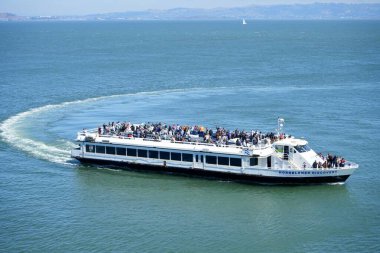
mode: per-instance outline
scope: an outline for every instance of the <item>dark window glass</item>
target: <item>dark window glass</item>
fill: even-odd
[[[309,147],[306,145],[299,145],[294,147],[297,151],[301,153],[306,152],[311,150],[310,147]]]
[[[216,156],[206,156],[206,163],[211,164],[216,164],[217,162],[216,163],[216,159],[217,161]]]
[[[86,145],[86,152],[89,152],[94,153],[95,151],[95,146],[93,145]]]
[[[140,149],[138,151],[138,157],[147,157],[148,156],[147,151],[148,150]]]
[[[203,162],[203,155],[200,155],[200,158],[202,164]]]
[[[271,165],[271,156],[270,156],[268,157],[267,158],[267,167],[269,167],[270,169]]]
[[[136,152],[137,154],[136,150],[137,149],[127,148],[127,156],[136,156]]]
[[[229,157],[225,157],[219,156],[218,159],[218,164],[221,165],[229,165]]]
[[[170,152],[162,151],[160,151],[160,159],[166,160],[170,160]]]
[[[196,161],[198,164],[198,155],[196,155]]]
[[[105,151],[105,146],[96,146],[96,153],[103,153],[104,155]]]
[[[242,163],[241,164],[241,159],[239,158],[230,158],[230,165],[233,166],[241,167]]]
[[[117,147],[116,150],[116,154],[119,155],[125,156],[126,154],[126,148],[121,148]]]
[[[158,159],[158,151],[149,150],[149,158],[153,158]]]
[[[115,148],[116,147],[113,147],[107,146],[106,149],[106,153],[109,154],[115,155],[115,151],[116,153]]]
[[[189,162],[193,162],[193,154],[189,154],[183,153],[182,156],[182,161]]]
[[[250,166],[254,166],[258,165],[258,158],[254,157],[255,158],[250,158]]]
[[[181,161],[181,153],[176,153],[172,152],[171,155],[171,160],[180,161]]]

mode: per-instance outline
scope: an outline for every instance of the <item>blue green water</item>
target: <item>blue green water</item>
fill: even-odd
[[[105,252],[380,252],[380,175],[378,163],[380,112],[380,21],[257,21],[243,27],[239,22],[104,22],[0,23],[0,252]],[[236,183],[149,173],[141,173],[81,165],[68,156],[77,131],[98,126],[104,122],[122,120],[135,122],[158,121],[188,124],[221,125],[229,128],[275,130],[278,115],[286,119],[286,132],[309,140],[311,146],[318,151],[336,153],[360,164],[360,169],[343,185],[325,185],[292,187],[245,185]]]

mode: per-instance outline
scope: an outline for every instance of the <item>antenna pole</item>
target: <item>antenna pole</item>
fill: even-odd
[[[278,122],[277,135],[280,136],[280,135],[283,131],[284,123],[285,125],[285,120],[282,118],[278,117]]]

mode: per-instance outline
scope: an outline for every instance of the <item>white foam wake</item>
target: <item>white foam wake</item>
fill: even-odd
[[[70,153],[68,149],[69,145],[60,147],[53,146],[38,140],[35,140],[25,136],[23,132],[19,128],[29,117],[55,109],[64,106],[63,104],[59,105],[49,105],[37,108],[32,109],[18,114],[11,117],[1,123],[0,128],[0,135],[3,140],[11,145],[36,157],[58,163],[65,164],[70,164]]]
[[[117,97],[137,95],[152,95],[159,94],[163,92],[182,92],[186,89],[173,89],[169,90],[165,90],[149,92],[142,92],[130,94],[125,94],[106,96],[99,97],[67,102],[61,103],[59,104],[47,105],[29,110],[12,116],[4,121],[0,125],[0,136],[2,140],[15,147],[37,158],[42,159],[61,164],[73,164],[72,160],[70,156],[70,151],[75,145],[74,143],[67,140],[61,140],[59,145],[55,145],[42,142],[44,141],[37,140],[27,137],[21,128],[25,122],[29,122],[27,119],[44,113],[74,105],[98,101],[100,100],[113,98]]]

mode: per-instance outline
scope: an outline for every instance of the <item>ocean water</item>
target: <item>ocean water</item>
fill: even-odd
[[[378,165],[380,113],[380,21],[256,21],[244,26],[239,22],[141,22],[60,22],[0,23],[0,252],[105,252],[380,252],[380,174]],[[263,186],[177,176],[116,170],[112,168],[82,165],[70,158],[70,149],[75,146],[73,139],[82,128],[92,128],[109,121],[127,120],[134,122],[161,121],[172,123],[218,125],[229,128],[275,130],[278,115],[286,119],[285,132],[306,138],[314,149],[322,153],[332,152],[358,163],[360,168],[344,185],[286,186]]]

